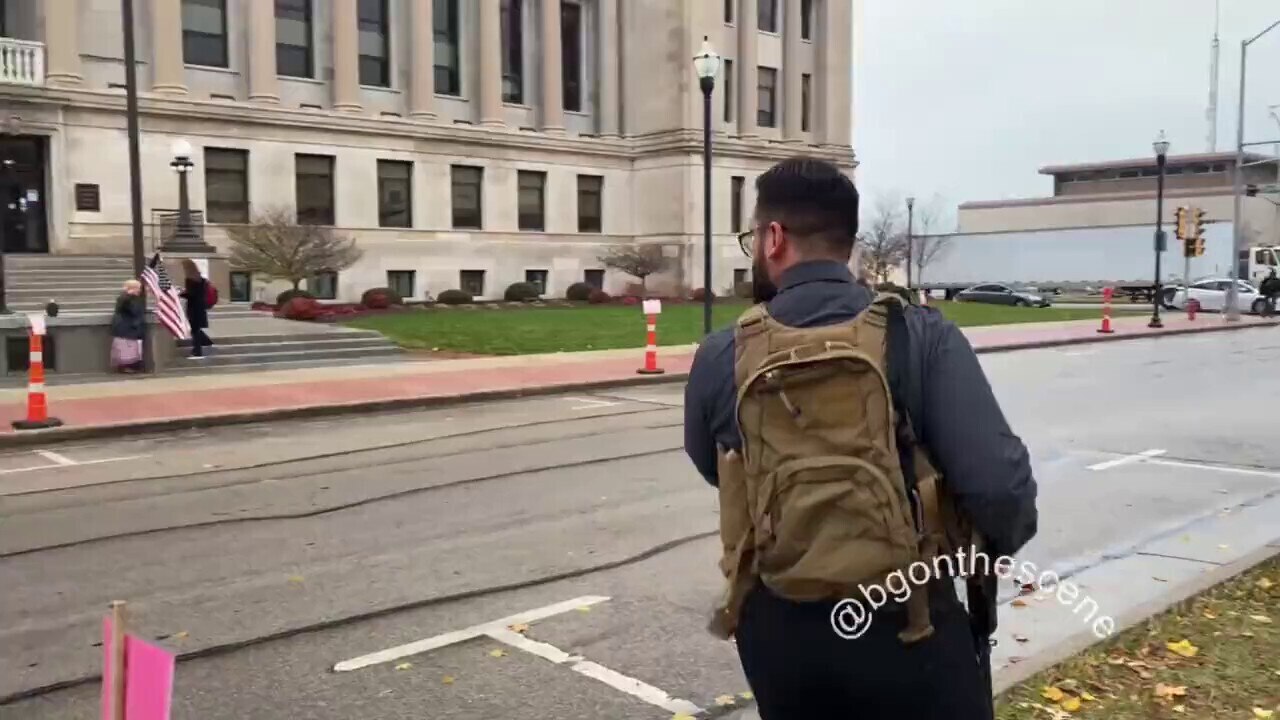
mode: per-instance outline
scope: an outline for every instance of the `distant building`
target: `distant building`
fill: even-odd
[[[161,241],[178,205],[178,184],[169,164],[176,139],[193,146],[190,196],[206,241],[225,254],[227,229],[272,206],[355,237],[366,253],[355,267],[308,280],[306,287],[323,298],[354,299],[370,287],[390,286],[412,299],[458,287],[484,298],[500,297],[511,282],[531,281],[555,297],[580,280],[618,292],[629,282],[596,259],[611,243],[661,244],[676,268],[653,283],[663,291],[700,287],[702,275],[702,96],[692,62],[706,35],[724,59],[712,99],[715,136],[713,178],[714,290],[721,294],[746,277],[751,262],[740,253],[734,234],[749,226],[755,178],[776,161],[806,152],[854,169],[851,141],[853,4],[850,0],[190,0],[134,0],[140,98],[143,211],[149,245]],[[0,234],[8,252],[122,256],[131,252],[121,4],[118,0],[0,0],[0,160],[0,188],[11,211],[0,215]],[[279,287],[230,268],[228,299],[270,299]]]
[[[1053,197],[962,203],[958,209],[959,232],[987,232],[1154,224],[1158,168],[1154,156],[1138,159],[1043,167],[1039,172],[1053,177]],[[1165,192],[1165,221],[1168,228],[1179,205],[1192,205],[1205,210],[1205,222],[1231,222],[1233,215],[1234,152],[1168,156],[1166,167]],[[1242,198],[1242,219],[1247,243],[1280,243],[1280,195],[1260,193]],[[1249,153],[1245,158],[1244,184],[1253,186],[1276,185],[1279,157]]]

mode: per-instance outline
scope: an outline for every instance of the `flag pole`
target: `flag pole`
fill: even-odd
[[[142,208],[142,192],[140,158],[140,138],[136,62],[136,49],[133,0],[121,0],[126,88],[126,105],[132,227],[132,253],[134,277],[141,280],[144,262],[144,252]],[[154,363],[148,351],[151,345],[145,320],[146,290],[145,285],[141,293],[144,310],[144,330],[142,342],[144,369],[154,369]]]

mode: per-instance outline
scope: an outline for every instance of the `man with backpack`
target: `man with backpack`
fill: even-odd
[[[1036,486],[1027,449],[1009,427],[971,346],[956,327],[931,308],[910,306],[894,295],[877,295],[856,283],[847,267],[857,233],[858,193],[852,182],[829,162],[796,157],[778,164],[758,178],[754,227],[739,239],[753,261],[755,304],[732,328],[709,335],[697,352],[686,389],[685,448],[700,473],[718,489],[726,596],[716,609],[710,630],[733,639],[763,719],[821,718],[990,720],[992,714],[988,641],[995,619],[994,574],[967,580],[968,611],[955,592],[952,577],[969,569],[949,556],[977,548],[990,558],[986,567],[1022,548],[1037,530]],[[939,570],[905,594],[885,580],[915,564]],[[892,588],[888,597],[864,590],[875,585]]]

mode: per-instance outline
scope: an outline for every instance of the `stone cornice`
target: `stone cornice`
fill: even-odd
[[[370,136],[385,136],[521,150],[532,148],[547,152],[635,159],[655,154],[701,154],[703,133],[696,129],[681,129],[629,137],[553,136],[510,128],[484,128],[461,123],[448,124],[424,122],[410,119],[280,107],[255,103],[139,95],[139,113],[145,118],[189,121],[194,117],[213,121],[294,129],[302,128]],[[749,142],[717,132],[712,151],[719,155],[776,161],[802,153],[825,159],[847,168],[854,166],[850,146],[821,146],[756,139]],[[127,103],[123,93],[69,88],[42,88],[0,85],[0,102],[8,100],[124,115]]]

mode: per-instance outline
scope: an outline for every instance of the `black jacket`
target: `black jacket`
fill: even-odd
[[[208,328],[208,309],[206,301],[206,289],[205,285],[207,281],[200,277],[195,278],[186,278],[185,283],[185,291],[180,294],[186,299],[186,308],[189,324],[193,329],[197,328],[201,329]]]
[[[111,329],[113,338],[136,340],[144,339],[146,326],[144,301],[141,297],[124,293],[117,300],[112,319]]]
[[[1037,488],[1027,448],[1009,427],[973,349],[957,327],[932,308],[912,307],[906,313],[913,355],[906,378],[911,390],[906,402],[915,430],[934,458],[960,504],[989,543],[990,556],[1013,555],[1036,534],[1038,517],[1036,505]],[[710,484],[717,485],[717,443],[728,449],[741,447],[735,417],[734,340],[732,327],[712,334],[697,350],[686,389],[685,416],[685,451]],[[801,327],[826,325],[846,321],[869,306],[873,295],[855,282],[847,268],[838,262],[809,262],[790,268],[779,284],[779,293],[766,306],[775,319],[787,325]]]

